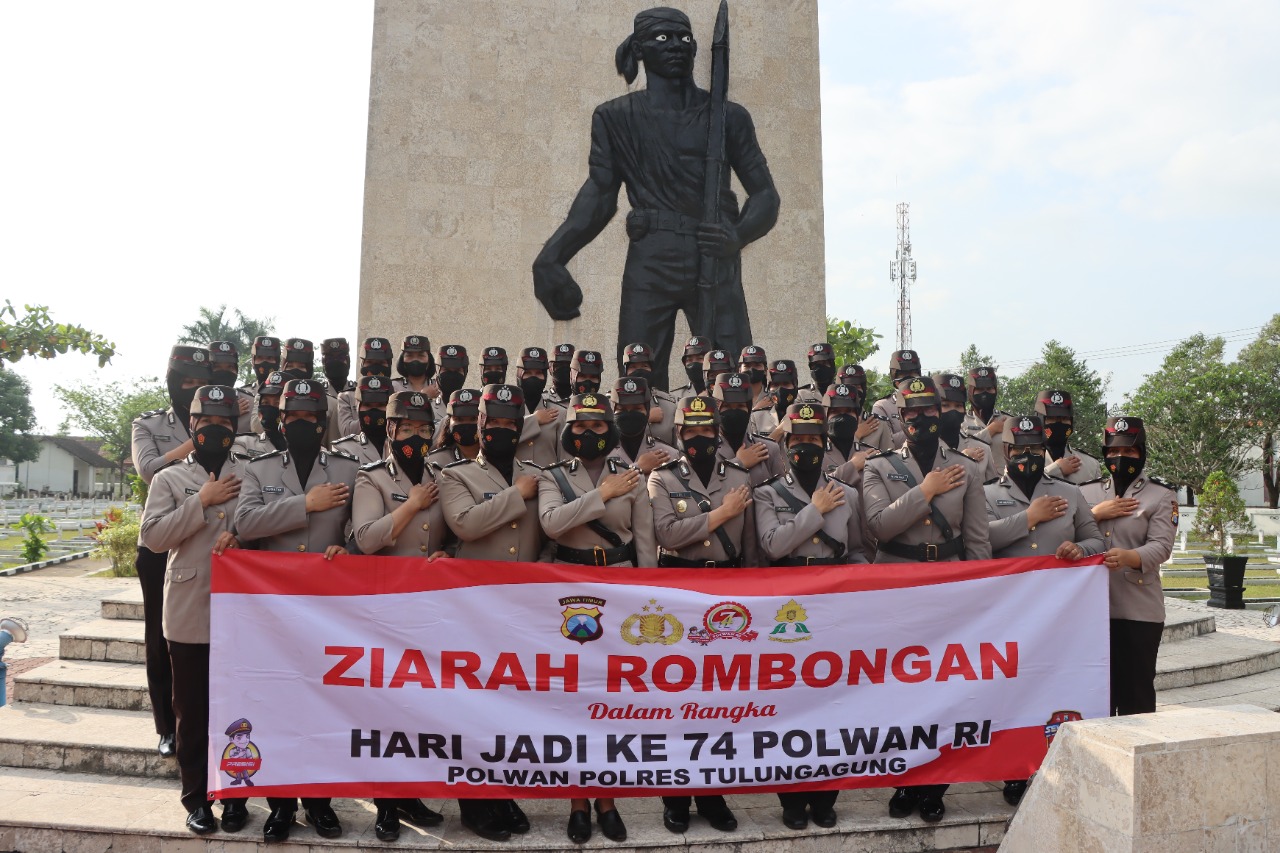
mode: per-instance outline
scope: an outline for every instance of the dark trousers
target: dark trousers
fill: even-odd
[[[182,804],[189,812],[207,804],[207,773],[210,645],[206,644],[194,644],[170,642],[168,648],[173,677],[173,707],[176,723],[176,755],[180,771]]]
[[[942,798],[945,794],[949,787],[949,783],[939,785],[907,786],[907,790],[916,792],[919,797],[924,798]]]
[[[145,651],[145,660],[149,695],[156,733],[162,737],[175,734],[175,716],[173,706],[173,684],[170,657],[162,627],[163,605],[163,593],[167,559],[167,552],[157,553],[139,545],[136,561],[136,567],[143,596]]]
[[[803,810],[807,804],[813,812],[833,808],[839,794],[839,790],[821,790],[819,791],[781,792],[777,794],[781,806],[784,810]]]
[[[1117,716],[1156,712],[1156,691],[1154,685],[1158,650],[1163,630],[1163,623],[1111,619],[1110,626],[1111,671],[1110,676],[1110,715]]]
[[[665,808],[675,809],[679,811],[688,812],[692,803],[696,802],[697,806],[711,805],[718,801],[723,805],[723,797],[719,795],[709,795],[693,797],[685,795],[663,796],[662,800]]]
[[[267,802],[271,810],[282,809],[292,811],[296,811],[299,799],[291,797],[268,797]],[[329,806],[332,798],[301,798],[303,810],[312,810]]]

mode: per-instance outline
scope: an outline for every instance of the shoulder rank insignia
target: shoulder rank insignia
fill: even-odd
[[[464,458],[447,464],[441,467],[441,470],[449,469],[460,466],[471,464],[472,460]]]
[[[1077,484],[1080,486],[1096,484],[1104,482],[1104,478],[1099,477]]]
[[[287,452],[286,448],[265,453],[251,459],[251,463],[256,463],[265,460],[285,456]]]
[[[1171,490],[1176,492],[1177,487],[1170,483],[1160,478],[1152,476],[1146,476],[1147,481]]]
[[[341,449],[331,449],[329,455],[333,457],[340,458],[359,463],[361,459]]]
[[[385,460],[379,460],[377,461],[368,463],[361,465],[359,470],[367,472],[374,470],[385,465]]]

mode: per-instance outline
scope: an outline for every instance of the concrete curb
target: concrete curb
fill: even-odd
[[[68,554],[52,559],[35,563],[21,565],[0,571],[0,576],[14,576],[18,574],[30,572],[51,566],[61,564],[91,556],[95,549]]]

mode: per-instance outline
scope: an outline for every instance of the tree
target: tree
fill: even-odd
[[[1178,344],[1165,358],[1159,370],[1146,376],[1142,385],[1127,398],[1125,411],[1143,418],[1147,434],[1148,462],[1154,471],[1195,493],[1203,489],[1211,473],[1219,472],[1233,479],[1251,467],[1250,450],[1259,440],[1262,430],[1258,406],[1263,403],[1256,375],[1240,364],[1226,364],[1223,359],[1225,340],[1197,334]]]
[[[998,370],[999,366],[993,358],[979,351],[975,344],[971,344],[960,355],[961,370],[967,376],[969,372],[979,367],[988,367]]]
[[[1221,471],[1209,473],[1204,483],[1201,501],[1193,527],[1194,535],[1209,542],[1212,556],[1219,557],[1237,556],[1227,550],[1227,538],[1232,533],[1252,533],[1253,526],[1240,495],[1234,478]]]
[[[1002,380],[998,407],[1011,414],[1018,415],[1034,412],[1037,395],[1045,389],[1059,389],[1069,391],[1072,396],[1074,419],[1072,445],[1095,455],[1100,455],[1103,429],[1106,421],[1105,396],[1110,386],[1110,376],[1104,377],[1089,368],[1086,361],[1078,358],[1073,350],[1055,340],[1050,340],[1044,345],[1040,359],[1020,375]]]
[[[238,309],[229,310],[224,303],[215,309],[200,307],[197,321],[183,326],[178,342],[190,345],[205,346],[214,341],[224,340],[234,342],[240,354],[240,380],[243,385],[254,382],[251,353],[252,343],[256,337],[269,334],[275,318],[258,319],[247,317]]]
[[[1263,428],[1260,433],[1258,466],[1261,470],[1265,500],[1270,508],[1275,509],[1280,503],[1280,450],[1277,446],[1277,418],[1280,414],[1280,314],[1275,314],[1263,328],[1256,339],[1242,350],[1236,360],[1255,375],[1259,397],[1259,412]]]
[[[10,300],[5,300],[4,308],[0,308],[0,359],[15,363],[26,356],[49,358],[72,351],[98,356],[99,367],[104,367],[115,353],[115,345],[98,334],[80,326],[53,322],[45,305],[24,305],[25,314],[20,317]]]
[[[121,475],[120,482],[125,483],[125,465],[131,454],[132,421],[146,411],[164,408],[169,404],[165,387],[156,378],[149,378],[127,387],[117,382],[94,386],[83,383],[72,386],[55,385],[54,390],[61,403],[69,411],[68,422],[81,428],[103,441],[100,454],[118,464]]]
[[[856,326],[850,321],[827,317],[827,342],[831,345],[838,367],[850,364],[862,364],[879,350],[878,340],[882,337],[871,329]]]
[[[39,440],[30,434],[36,427],[36,418],[30,402],[31,389],[29,383],[11,370],[0,370],[0,457],[16,464],[37,460],[41,450]]]

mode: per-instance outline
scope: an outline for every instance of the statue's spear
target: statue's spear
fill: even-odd
[[[729,55],[729,33],[727,0],[721,0],[714,28],[710,80],[710,103],[707,150],[705,162],[704,192],[702,218],[703,223],[719,224],[720,220],[720,199],[724,169]],[[700,257],[698,293],[699,314],[702,328],[699,333],[710,341],[713,348],[718,347],[716,307],[718,262],[715,257],[702,253]]]

